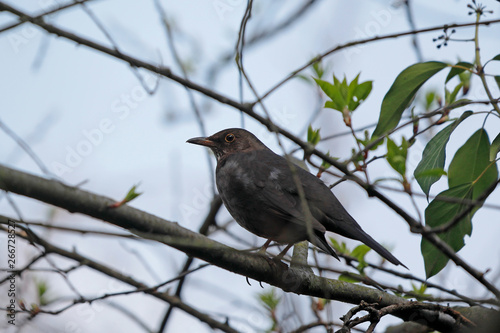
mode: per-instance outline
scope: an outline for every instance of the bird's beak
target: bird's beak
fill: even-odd
[[[190,143],[200,145],[208,147],[214,147],[215,145],[215,143],[208,138],[202,137],[196,137],[188,140],[185,142]]]

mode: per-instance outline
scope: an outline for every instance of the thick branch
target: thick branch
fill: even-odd
[[[68,39],[124,61],[135,67],[141,67],[161,75],[179,83],[184,86],[199,92],[213,99],[242,111],[263,124],[272,131],[279,132],[299,145],[307,153],[314,154],[326,161],[347,175],[345,178],[354,181],[364,188],[370,196],[375,196],[406,220],[412,230],[422,226],[401,207],[378,191],[376,188],[350,173],[346,166],[323,153],[315,149],[286,130],[278,127],[272,123],[269,119],[258,114],[253,109],[253,104],[244,104],[217,93],[212,90],[173,74],[169,68],[161,66],[156,66],[120,52],[116,50],[69,32],[47,23],[42,19],[31,16],[0,1],[0,11],[7,11],[16,15],[23,21],[28,21],[42,28],[48,32]],[[500,291],[491,283],[485,279],[483,274],[457,256],[451,247],[434,234],[423,234],[424,237],[458,265],[462,267],[472,276],[500,298]],[[263,98],[268,95],[279,86],[314,62],[341,49],[378,40],[438,30],[447,27],[463,27],[473,25],[477,23],[467,23],[465,24],[456,24],[430,28],[402,33],[371,38],[340,45],[330,50],[303,67],[297,70],[266,94]],[[500,20],[492,20],[479,23],[485,25],[500,22]]]
[[[132,231],[146,238],[154,239],[173,247],[191,256],[199,258],[224,269],[256,280],[268,283],[289,292],[342,301],[358,305],[362,301],[378,304],[383,307],[394,304],[404,303],[408,300],[381,291],[350,283],[328,279],[316,276],[305,269],[276,264],[272,265],[264,258],[255,254],[237,251],[229,247],[181,227],[177,224],[128,206],[122,206],[118,208],[109,208],[114,200],[73,187],[65,185],[59,182],[38,177],[0,165],[0,189],[30,197],[75,213],[81,213],[113,224]],[[454,325],[454,320],[449,317],[435,314],[430,324],[434,328],[446,331]],[[421,316],[413,314],[411,320],[416,320],[429,317],[429,313],[422,313]],[[406,320],[411,319],[406,314],[399,316]]]
[[[226,324],[220,322],[182,302],[178,297],[170,295],[166,292],[162,293],[152,289],[146,285],[105,265],[99,263],[81,255],[73,251],[68,251],[53,245],[42,239],[32,233],[26,238],[37,243],[44,247],[45,251],[48,253],[54,253],[84,264],[93,269],[123,282],[132,286],[159,299],[164,300],[172,306],[180,309],[212,327],[219,329],[225,332],[234,333],[238,332]],[[83,298],[76,302],[84,302]]]
[[[186,229],[173,222],[168,221],[126,205],[118,208],[109,208],[114,200],[54,181],[35,176],[0,165],[0,189],[30,197],[67,210],[74,213],[81,213],[110,223],[132,231],[146,238],[155,239],[173,247],[191,256],[196,257],[232,272],[274,285],[287,291],[324,298],[333,299],[356,304],[363,300],[374,303],[379,302],[386,305],[403,302],[401,298],[364,287],[305,274],[299,269],[286,269],[278,265],[270,265],[266,259],[258,255],[238,251],[199,234]]]

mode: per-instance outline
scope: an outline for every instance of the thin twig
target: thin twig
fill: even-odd
[[[171,25],[168,19],[164,8],[159,0],[154,0],[155,7],[156,7],[165,31],[167,44],[173,56],[175,62],[180,69],[184,79],[188,80],[188,74],[175,45]],[[203,118],[199,107],[194,97],[193,91],[187,87],[184,86],[192,109],[201,134],[204,137],[208,136]],[[214,173],[214,169],[212,156],[209,150],[206,150],[205,153],[207,160],[212,190],[215,194],[215,184],[213,175]]]
[[[429,32],[441,30],[448,28],[457,28],[475,26],[476,22],[471,23],[453,24],[442,25],[433,27],[416,30],[412,30],[401,33],[397,33],[363,39],[356,41],[354,41],[339,45],[317,56],[302,66],[295,70],[286,77],[277,83],[262,96],[261,99],[265,99],[277,89],[301,72],[313,64],[318,62],[327,56],[338,51],[354,46],[383,40],[408,36]],[[478,25],[488,25],[500,22],[500,18],[492,20],[480,22]],[[251,104],[257,104],[260,101],[256,101]]]
[[[410,0],[403,0],[403,2],[405,9],[406,16],[411,29],[413,30],[417,30],[413,15],[413,12],[411,7]],[[422,50],[421,49],[418,41],[418,37],[415,33],[415,35],[412,35],[412,44],[416,54],[418,62],[422,62],[423,60]]]
[[[57,177],[49,171],[49,170],[41,160],[26,142],[12,130],[3,122],[0,119],[0,128],[10,137],[15,141],[17,145],[23,149],[26,153],[35,163],[46,176],[53,178]]]

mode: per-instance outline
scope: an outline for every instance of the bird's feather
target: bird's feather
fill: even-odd
[[[237,222],[250,231],[262,237],[289,244],[307,240],[334,256],[338,257],[325,239],[325,231],[330,231],[346,237],[361,241],[377,252],[392,263],[404,265],[370,236],[364,232],[360,226],[346,210],[328,187],[318,178],[304,169],[293,165],[286,159],[274,153],[251,133],[242,129],[233,128],[221,131],[207,138],[191,138],[188,142],[206,146],[213,150],[217,158],[216,181],[219,192],[226,207]],[[305,202],[301,203],[298,188],[303,190]],[[306,204],[310,214],[304,209]]]

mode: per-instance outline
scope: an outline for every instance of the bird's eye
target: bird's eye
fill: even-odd
[[[233,141],[234,141],[235,138],[234,134],[230,133],[231,134],[227,134],[225,137],[225,141],[229,143]]]

